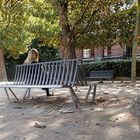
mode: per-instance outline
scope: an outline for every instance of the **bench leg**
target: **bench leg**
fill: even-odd
[[[9,101],[11,101],[7,90],[8,89],[4,88]]]
[[[80,108],[80,103],[78,98],[72,87],[70,87],[70,92],[72,96],[72,98],[76,108]]]
[[[28,93],[27,98],[30,98],[31,90],[31,88],[29,88],[29,92]]]
[[[87,103],[87,101],[91,92],[91,91],[94,86],[93,93],[92,91],[93,96],[92,101],[95,102],[96,93],[97,85],[98,84],[93,84],[91,85],[90,85],[85,99],[85,103]]]
[[[29,88],[28,87],[23,97],[23,100],[25,100],[25,99],[30,97],[31,89]]]
[[[87,103],[88,98],[92,88],[92,85],[90,85],[85,99],[85,103]]]
[[[97,88],[97,84],[94,84],[94,90],[92,94],[93,94],[92,102],[95,102],[96,92]]]
[[[11,88],[8,88],[13,95],[16,99],[18,102],[19,100],[15,94],[12,90]]]

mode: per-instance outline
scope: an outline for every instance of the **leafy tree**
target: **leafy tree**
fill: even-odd
[[[35,38],[39,40],[44,47],[46,43],[50,47],[60,47],[63,51],[63,56],[66,58],[76,58],[75,48],[104,47],[109,47],[113,45],[111,44],[118,43],[122,45],[126,44],[130,45],[133,36],[133,32],[135,20],[135,8],[133,7],[126,6],[127,8],[122,10],[126,1],[120,0],[116,1],[116,0],[69,0],[29,0],[20,1],[2,0],[0,3],[0,46],[6,51],[10,51],[11,56],[18,56],[18,54],[26,50],[28,45],[30,45],[31,39]]]
[[[131,65],[132,73],[131,74],[132,82],[135,82],[136,80],[136,61],[137,47],[139,42],[140,36],[139,38],[140,34],[140,0],[138,0],[138,5],[137,16],[137,20],[136,25],[134,38],[133,42],[132,55],[132,67]]]
[[[25,9],[26,11],[25,2],[17,0],[17,1],[6,0],[1,0],[0,3],[0,59],[0,79],[1,81],[6,80],[6,76],[4,58],[4,53],[3,48],[5,51],[9,51],[11,52],[10,54],[14,56],[16,56],[22,51],[26,48],[24,47],[22,47],[26,45],[26,37],[29,35],[25,32],[24,28],[26,19]]]
[[[58,47],[59,45],[59,35],[60,31],[58,23],[58,17],[55,10],[52,6],[51,3],[46,0],[41,0],[37,1],[35,0],[31,0],[29,3],[28,14],[29,12],[29,20],[27,24],[28,24],[28,28],[27,29],[29,33],[33,35],[33,38],[38,38],[42,43],[47,44],[48,44],[49,47]]]
[[[75,48],[77,45],[77,40],[78,40],[80,35],[85,35],[86,33],[90,32],[92,32],[87,30],[86,29],[90,26],[92,25],[92,20],[95,15],[96,17],[97,12],[101,10],[105,2],[104,1],[90,0],[80,1],[82,0],[75,1],[77,0],[58,0],[60,1],[55,0],[51,0],[52,2],[55,6],[58,12],[59,18],[59,24],[61,28],[61,33],[60,44],[65,58],[74,58],[76,57]],[[85,30],[86,32],[85,34]],[[80,41],[82,41],[81,39]],[[83,45],[84,47],[84,44]]]

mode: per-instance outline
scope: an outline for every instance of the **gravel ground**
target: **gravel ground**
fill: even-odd
[[[110,83],[112,82],[104,82],[103,84],[99,85],[97,89],[96,104],[91,102],[92,97],[91,96],[86,105],[84,103],[84,99],[87,91],[87,87],[78,87],[77,94],[80,99],[81,105],[81,110],[76,110],[73,105],[70,94],[68,89],[50,89],[54,94],[54,96],[46,98],[44,91],[37,89],[32,90],[31,98],[24,101],[18,103],[14,101],[14,97],[11,95],[12,102],[10,104],[3,89],[0,89],[1,96],[0,101],[0,140],[140,140],[140,132],[138,126],[137,119],[129,113],[129,108],[132,103],[133,99],[140,95],[140,82],[133,86],[130,82],[126,82],[122,83],[118,82]],[[18,98],[22,99],[24,93],[24,89],[13,89],[18,97]]]

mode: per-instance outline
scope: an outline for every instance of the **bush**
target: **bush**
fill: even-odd
[[[114,76],[117,77],[131,77],[131,60],[118,60],[114,61],[105,61],[95,62],[91,64],[85,64],[84,67],[84,71],[88,73],[89,71],[102,70],[113,70],[114,72]],[[140,77],[140,61],[137,61],[137,76]]]

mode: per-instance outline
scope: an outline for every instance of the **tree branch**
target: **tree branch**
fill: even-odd
[[[81,15],[81,16],[74,25],[71,31],[73,32],[75,28],[83,18],[84,16],[84,15],[88,9],[91,2],[89,2]]]

